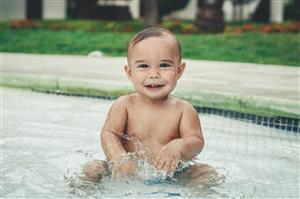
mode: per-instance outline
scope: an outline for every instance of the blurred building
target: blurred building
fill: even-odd
[[[123,0],[0,0],[0,6],[1,12],[0,21],[6,21],[14,19],[61,19],[72,18],[95,19],[133,19],[139,18],[140,6],[140,0],[129,0],[131,1]]]
[[[109,19],[113,20],[128,19],[136,19],[140,17],[142,0],[0,0],[1,16],[0,20],[5,21],[13,19],[64,19],[68,18],[75,19]],[[261,0],[244,1],[248,3],[236,4],[231,0],[225,0],[223,7],[224,15],[226,21],[241,20],[246,20],[251,18],[251,16],[256,9]],[[174,11],[166,17],[168,18],[187,19],[191,20],[195,19],[197,8],[197,0],[190,0],[186,7],[178,11]],[[289,0],[272,0],[270,7],[271,12],[270,19],[274,22],[283,22],[283,13],[284,3]]]
[[[236,21],[247,20],[251,19],[251,18],[253,14],[256,10],[260,2],[265,0],[250,0],[252,1],[243,0],[239,1],[244,3],[242,3],[238,4],[237,1],[231,0],[224,0],[223,9],[224,13],[225,21]],[[197,12],[197,0],[190,0],[186,7],[183,9],[176,11],[172,12],[169,16],[166,17],[175,18],[192,20],[196,18],[195,17]],[[270,8],[271,13],[270,17],[270,21],[275,22],[281,22],[283,21],[283,17],[284,5],[285,4],[289,2],[289,0],[271,0],[270,3]]]
[[[66,11],[67,1],[65,0],[0,0],[1,16],[1,21],[5,21],[13,19],[65,19],[66,17]]]
[[[255,0],[247,2],[249,3],[239,4],[234,4],[232,0],[225,0],[223,6],[224,16],[226,21],[237,21],[250,19],[252,14],[253,14],[258,5],[260,0]],[[170,17],[184,19],[189,19],[191,20],[195,18],[197,11],[197,0],[190,0],[188,4],[184,9],[178,11],[174,11],[170,16]]]

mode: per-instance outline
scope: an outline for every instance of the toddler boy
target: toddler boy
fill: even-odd
[[[186,65],[181,59],[181,49],[180,44],[173,33],[165,29],[153,27],[155,28],[147,28],[136,34],[129,43],[127,51],[127,64],[124,68],[128,78],[132,83],[135,89],[135,93],[123,96],[116,100],[110,109],[108,115],[101,132],[101,141],[107,160],[112,162],[112,170],[108,171],[107,162],[97,160],[89,162],[84,168],[84,172],[87,180],[92,181],[97,181],[104,175],[111,175],[114,177],[120,177],[137,173],[137,165],[132,159],[129,154],[136,153],[140,149],[132,139],[138,140],[147,152],[139,156],[159,171],[164,171],[168,174],[174,174],[180,161],[187,161],[191,160],[199,154],[203,148],[204,143],[198,114],[192,106],[187,102],[170,95],[184,71]],[[208,165],[202,164],[194,164],[185,169],[179,176],[195,183],[200,183],[214,173],[214,169]]]

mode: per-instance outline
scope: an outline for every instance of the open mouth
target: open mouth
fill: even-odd
[[[164,86],[165,85],[161,84],[154,83],[152,84],[148,84],[144,86],[147,88],[153,89],[156,88],[160,88]]]

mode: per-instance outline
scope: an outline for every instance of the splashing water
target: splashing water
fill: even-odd
[[[128,154],[130,158],[130,159],[134,161],[137,167],[137,171],[136,175],[142,179],[147,184],[159,183],[167,179],[172,180],[175,173],[176,172],[180,172],[184,170],[186,168],[190,166],[190,163],[182,160],[178,162],[178,165],[175,172],[168,172],[165,170],[158,170],[151,164],[150,164],[155,158],[155,157],[152,151],[147,147],[138,139],[134,137],[129,137],[128,135],[124,134],[120,137],[129,141],[133,142],[136,147],[137,151],[129,153]],[[128,156],[123,156],[124,160],[129,158],[128,157]]]
[[[146,184],[142,177],[151,172],[146,170],[140,177],[127,178],[118,183],[107,177],[103,178],[100,183],[93,184],[82,181],[80,166],[93,159],[105,159],[104,152],[99,149],[99,140],[94,138],[99,135],[99,124],[105,121],[107,113],[113,102],[103,100],[46,95],[4,88],[3,102],[4,106],[3,117],[3,136],[0,144],[3,149],[1,171],[1,180],[4,184],[1,190],[1,197],[6,198],[140,198],[160,198],[164,197],[199,198],[299,198],[299,187],[294,185],[299,184],[299,165],[300,137],[299,133],[294,133],[284,130],[270,128],[242,120],[244,119],[235,120],[214,115],[202,114],[201,118],[206,142],[206,146],[199,156],[201,161],[195,159],[195,163],[200,162],[207,163],[216,168],[217,172],[225,176],[226,180],[223,184],[201,189],[197,187],[190,188],[180,180],[176,181],[164,180],[160,183]]]
[[[70,173],[69,171],[64,175],[66,183],[70,189],[70,194],[79,197],[89,197],[97,195],[102,196],[107,195],[111,196],[132,197],[135,195],[139,196],[142,194],[151,196],[156,195],[160,197],[163,196],[171,197],[182,196],[181,194],[185,192],[186,187],[183,186],[184,183],[175,178],[176,174],[181,172],[197,161],[196,159],[188,162],[184,161],[179,161],[175,172],[168,172],[164,170],[157,170],[151,163],[155,157],[152,151],[135,137],[130,137],[126,135],[122,135],[122,138],[127,140],[133,142],[137,149],[135,152],[131,152],[123,156],[121,160],[126,161],[130,160],[134,162],[136,166],[136,171],[135,176],[128,176],[116,181],[113,178],[107,177],[102,178],[100,183],[93,183],[85,181],[82,172],[76,172]],[[113,162],[108,161],[108,168],[112,174]],[[121,186],[123,190],[130,190],[128,191],[122,192],[122,195],[118,195]],[[207,179],[211,181],[210,185],[213,185],[213,181],[217,181],[214,179]],[[149,184],[153,190],[149,192]],[[118,187],[118,190],[115,190],[111,187]],[[134,190],[133,187],[138,187],[138,190]],[[80,151],[84,156],[85,152]],[[174,187],[178,187],[175,190]]]

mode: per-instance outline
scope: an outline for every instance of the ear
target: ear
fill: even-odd
[[[186,65],[186,63],[184,62],[182,62],[179,64],[177,76],[177,80],[180,79],[180,78],[182,75],[185,69]]]
[[[126,74],[128,79],[131,79],[132,73],[131,67],[127,65],[125,65],[124,68]]]

